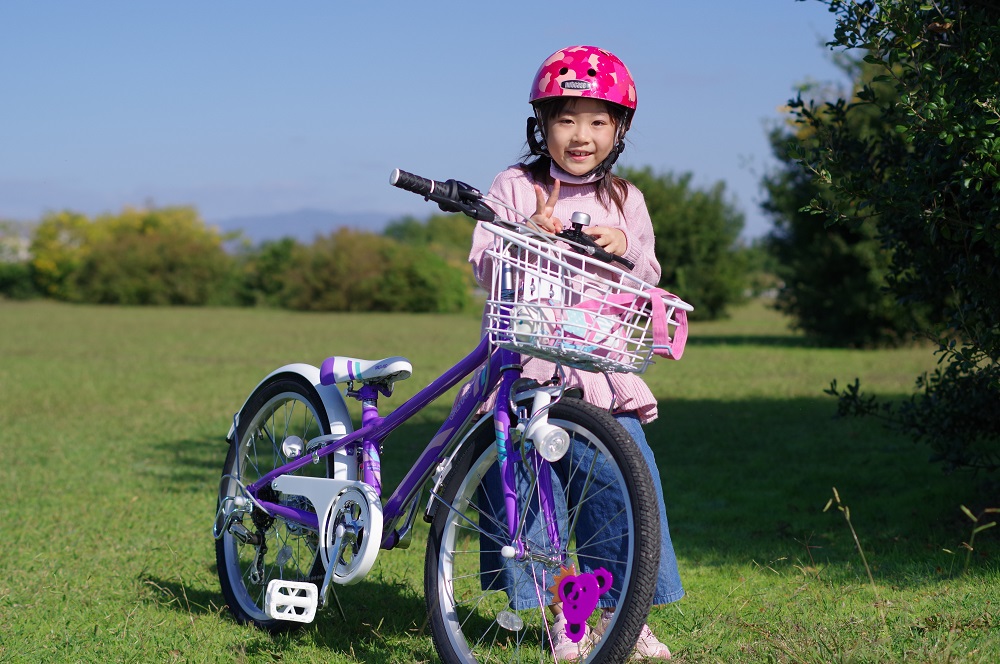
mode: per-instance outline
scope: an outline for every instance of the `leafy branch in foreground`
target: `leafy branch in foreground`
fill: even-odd
[[[992,45],[1000,42],[1000,4],[981,2],[915,3],[848,0],[822,0],[838,18],[832,46],[865,54],[862,61],[877,71],[848,101],[841,99],[822,105],[797,99],[789,103],[796,121],[812,130],[813,141],[803,144],[798,162],[829,195],[813,199],[808,208],[825,224],[853,227],[872,222],[881,249],[893,259],[884,283],[901,304],[926,308],[929,317],[921,335],[938,342],[942,368],[917,379],[917,395],[896,407],[877,410],[917,440],[932,443],[934,455],[947,469],[968,468],[993,471],[1000,467],[1000,322],[1000,300],[996,296],[1000,270],[1000,165],[1000,62]],[[841,409],[862,415],[875,412],[875,403],[855,390],[836,395],[848,401]],[[853,118],[859,113],[876,113],[882,130],[866,134],[857,132]]]
[[[840,391],[835,379],[824,393],[838,398],[838,416],[874,417],[893,430],[907,435],[916,442],[927,444],[931,450],[930,461],[941,463],[947,473],[961,468],[991,472],[1000,469],[1000,418],[996,406],[1000,401],[1000,365],[993,364],[975,370],[962,361],[953,361],[943,367],[917,377],[916,392],[904,401],[896,403],[881,401],[874,395],[862,392],[858,378]]]

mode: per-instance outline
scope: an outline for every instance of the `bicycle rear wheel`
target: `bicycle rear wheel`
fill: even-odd
[[[240,485],[249,485],[273,469],[290,461],[288,453],[292,448],[308,446],[308,440],[330,433],[324,405],[312,385],[297,375],[280,375],[258,387],[248,400],[240,414],[235,444],[231,445],[225,462],[220,486],[218,507],[242,503],[223,524],[217,523],[227,512],[219,510],[216,527],[224,530],[216,543],[217,566],[223,595],[234,618],[241,623],[251,623],[272,632],[284,631],[301,624],[268,618],[264,608],[267,585],[273,579],[321,583],[325,570],[319,553],[319,539],[316,530],[269,516],[258,509],[250,510]],[[264,497],[270,501],[309,510],[313,509],[309,501],[301,496],[287,496],[269,488]],[[333,477],[330,461],[308,464],[296,473],[320,477]]]
[[[650,472],[632,438],[609,413],[577,399],[565,398],[550,407],[549,422],[566,430],[573,437],[570,453],[550,468],[560,544],[553,542],[539,502],[538,475],[519,463],[517,488],[526,554],[507,558],[500,551],[507,545],[515,545],[507,535],[505,508],[499,490],[499,475],[493,427],[483,426],[456,459],[437,504],[430,531],[425,568],[425,590],[434,641],[443,662],[553,662],[552,639],[554,616],[548,606],[560,600],[549,590],[571,564],[579,574],[601,567],[613,572],[614,584],[601,600],[618,608],[598,638],[600,609],[588,614],[586,632],[574,652],[581,662],[622,662],[629,657],[650,609],[659,563],[659,524],[655,491]]]

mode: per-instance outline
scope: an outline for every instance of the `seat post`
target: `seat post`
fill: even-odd
[[[381,496],[381,469],[380,464],[381,444],[378,440],[365,436],[360,447],[361,460],[362,480],[374,488],[377,495]],[[379,388],[372,384],[365,384],[355,392],[349,390],[349,394],[359,400],[362,405],[362,428],[370,426],[377,426],[382,420],[378,408],[378,402]]]

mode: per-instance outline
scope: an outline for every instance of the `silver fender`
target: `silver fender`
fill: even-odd
[[[354,432],[353,423],[345,400],[343,395],[336,385],[323,385],[320,380],[320,371],[318,367],[303,363],[288,364],[273,371],[260,381],[251,393],[251,395],[262,385],[276,376],[283,374],[291,374],[300,376],[313,385],[324,405],[331,433],[345,435]],[[235,415],[226,439],[231,444],[235,441],[238,419],[250,398],[249,395]],[[348,477],[340,477],[339,469],[344,468],[338,463],[338,479],[357,479],[349,475],[357,474],[348,470]],[[335,453],[338,462],[343,461],[338,457],[347,455],[342,452]],[[347,468],[351,469],[354,464],[346,463]]]

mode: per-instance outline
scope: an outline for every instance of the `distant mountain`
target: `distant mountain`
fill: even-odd
[[[343,213],[314,209],[302,209],[296,211],[272,214],[235,217],[209,222],[209,225],[218,226],[222,232],[241,231],[254,244],[264,241],[290,237],[307,244],[311,243],[317,235],[326,235],[342,227],[346,227],[380,234],[390,222],[403,216],[380,213]]]

